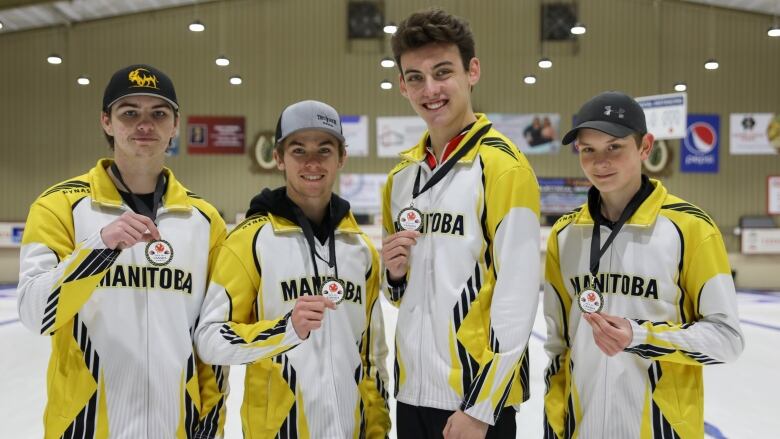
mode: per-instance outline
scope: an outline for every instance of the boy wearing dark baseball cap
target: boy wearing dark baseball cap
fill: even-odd
[[[220,252],[195,337],[198,353],[211,364],[247,364],[242,421],[246,437],[385,438],[390,428],[387,402],[384,330],[378,291],[381,275],[378,254],[367,236],[361,232],[347,202],[332,192],[336,179],[347,157],[339,113],[326,103],[309,100],[287,106],[278,119],[274,155],[278,169],[284,172],[285,186],[272,190],[266,189],[252,199],[246,220],[229,235]]]
[[[620,92],[604,92],[585,103],[576,115],[574,127],[562,138],[565,145],[574,141],[583,171],[592,184],[586,204],[557,220],[551,232],[546,253],[544,311],[549,330],[545,348],[550,358],[545,399],[545,437],[564,438],[576,431],[580,437],[672,437],[691,438],[704,436],[702,366],[736,360],[745,345],[737,316],[735,289],[722,237],[714,221],[698,207],[668,193],[660,181],[643,176],[640,168],[653,147],[653,136],[647,132],[644,111],[634,99]]]
[[[224,421],[224,384],[221,369],[205,366],[195,355],[191,336],[206,290],[211,261],[225,235],[225,223],[213,206],[188,191],[164,165],[165,153],[178,127],[178,103],[173,83],[163,72],[149,65],[132,65],[115,72],[105,90],[100,121],[113,155],[100,161],[90,171],[46,189],[31,206],[22,243],[18,307],[22,322],[34,332],[52,336],[52,360],[49,367],[48,399],[44,423],[46,437],[186,437],[221,438]]]

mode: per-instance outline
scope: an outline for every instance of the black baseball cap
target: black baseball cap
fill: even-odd
[[[103,111],[106,112],[115,102],[124,97],[129,96],[141,95],[158,97],[163,99],[173,106],[174,110],[178,110],[178,103],[174,86],[170,78],[163,72],[149,65],[141,64],[136,64],[124,68],[114,73],[105,89],[103,99]]]
[[[631,97],[623,93],[615,91],[608,91],[593,97],[582,106],[575,117],[575,125],[562,139],[562,144],[569,144],[575,140],[580,128],[589,128],[598,130],[618,138],[623,138],[633,133],[646,134],[647,130],[645,115],[641,106]]]

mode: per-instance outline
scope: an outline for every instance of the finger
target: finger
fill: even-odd
[[[119,223],[124,224],[126,228],[131,228],[138,231],[139,234],[142,234],[148,231],[148,225],[140,219],[147,218],[141,215],[133,214],[133,216],[128,216],[123,218]]]
[[[143,215],[136,214],[135,218],[144,225],[146,230],[156,239],[160,239],[160,234],[158,229],[155,223],[149,218]]]
[[[137,241],[142,238],[142,232],[135,228],[125,223],[119,223],[115,226],[125,233],[133,237]]]
[[[399,256],[407,256],[410,252],[410,248],[402,246],[396,246],[398,247],[390,248],[386,249],[383,253],[385,254],[385,259],[391,260]]]
[[[324,303],[327,308],[333,310],[337,309],[336,305],[332,300],[325,298],[326,300]]]

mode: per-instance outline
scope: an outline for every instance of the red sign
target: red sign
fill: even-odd
[[[189,154],[244,154],[245,132],[245,117],[195,116],[189,116],[187,122],[187,142]]]

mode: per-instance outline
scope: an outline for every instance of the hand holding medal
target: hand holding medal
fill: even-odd
[[[337,305],[329,299],[323,296],[302,296],[297,299],[291,315],[291,323],[296,333],[300,339],[306,339],[312,330],[320,329],[326,308],[335,310]]]
[[[420,232],[411,230],[404,230],[389,236],[383,240],[381,252],[383,263],[393,281],[405,277],[409,264],[409,258],[411,251],[411,247],[416,244],[416,239],[420,237]]]
[[[590,325],[592,329],[594,341],[601,351],[609,356],[613,356],[621,352],[630,345],[633,338],[633,332],[630,322],[624,318],[602,313],[584,313],[583,317]]]
[[[103,241],[107,248],[121,250],[131,247],[139,242],[150,242],[156,240],[160,240],[160,234],[156,226],[152,220],[145,216],[132,212],[125,212],[121,216],[104,227],[100,232]]]

